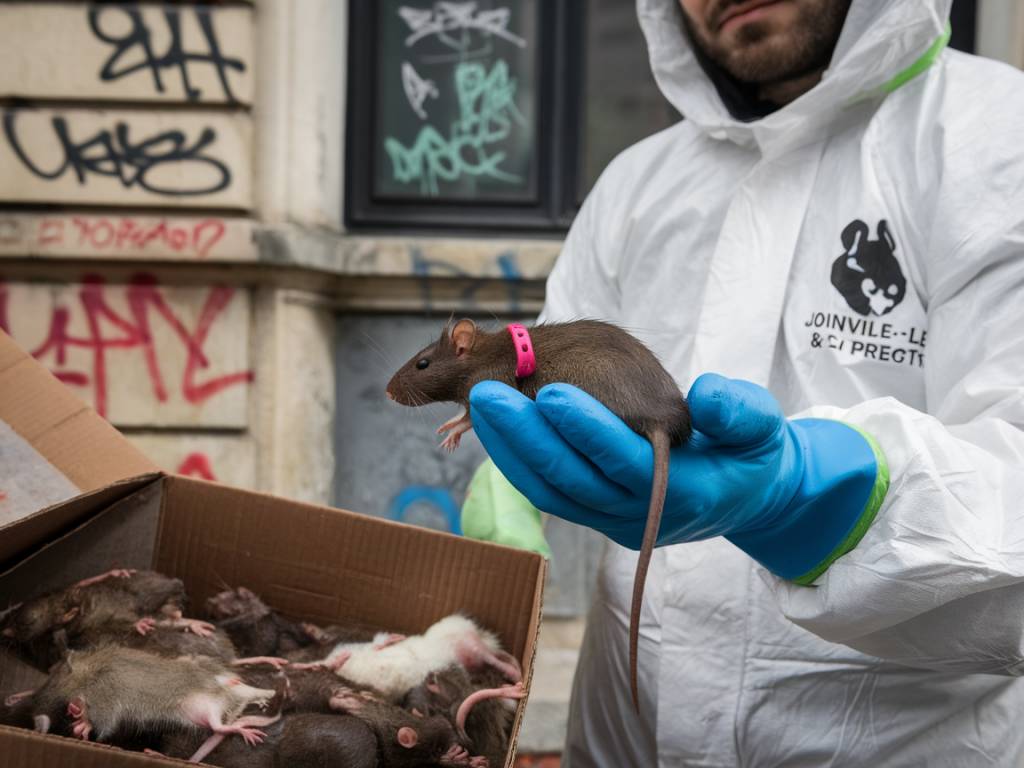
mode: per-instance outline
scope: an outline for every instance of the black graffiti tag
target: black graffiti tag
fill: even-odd
[[[85,184],[89,174],[114,177],[127,189],[138,187],[152,193],[169,196],[191,196],[212,194],[227,188],[231,181],[231,170],[218,159],[203,153],[216,139],[216,133],[211,127],[205,127],[190,146],[186,135],[181,130],[167,130],[135,142],[130,138],[130,127],[124,122],[116,122],[113,131],[104,129],[84,141],[76,142],[71,138],[67,121],[61,116],[52,116],[52,128],[64,154],[63,162],[54,171],[43,170],[30,159],[23,148],[16,131],[17,110],[4,110],[3,129],[7,140],[15,154],[28,170],[38,177],[50,180],[57,180],[71,168],[80,184]],[[215,173],[213,182],[200,186],[170,186],[159,183],[153,176],[158,169],[185,163],[205,166]],[[183,184],[189,179],[202,178],[203,174],[190,170],[186,173],[175,172],[172,177]]]
[[[192,86],[189,76],[189,64],[204,63],[213,65],[227,102],[238,103],[228,81],[228,69],[245,72],[246,66],[240,59],[227,57],[222,53],[213,25],[210,10],[200,7],[192,8],[205,40],[207,52],[187,51],[183,49],[181,30],[181,11],[167,6],[162,10],[170,38],[166,51],[160,56],[154,52],[151,32],[138,9],[132,7],[99,5],[90,7],[88,17],[91,30],[97,38],[112,45],[114,49],[99,73],[100,80],[112,81],[142,70],[150,70],[157,91],[163,93],[165,89],[161,71],[174,68],[179,70],[187,100],[198,101],[203,93]],[[125,14],[129,21],[128,31],[116,36],[102,26],[101,17],[112,12]],[[136,61],[122,64],[123,57],[134,54]]]

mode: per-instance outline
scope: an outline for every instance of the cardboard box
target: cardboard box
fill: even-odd
[[[0,608],[113,567],[151,568],[183,579],[194,606],[227,585],[246,585],[284,614],[322,623],[350,621],[406,633],[420,632],[441,617],[461,609],[492,630],[520,661],[529,687],[541,611],[545,561],[538,555],[331,508],[307,504],[161,472],[112,427],[0,331]],[[92,743],[0,726],[0,767],[159,765],[163,760]],[[8,655],[0,657],[0,691],[7,693],[31,686],[37,673]],[[511,766],[526,699],[519,705],[506,766]]]

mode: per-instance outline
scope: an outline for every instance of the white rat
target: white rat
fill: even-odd
[[[411,636],[383,645],[363,644],[351,650],[340,653],[332,667],[338,675],[357,683],[371,686],[393,701],[398,701],[413,688],[423,683],[428,675],[458,664],[470,671],[491,665],[514,684],[523,680],[520,665],[512,655],[502,650],[496,636],[460,614],[454,614],[437,621],[423,635]]]

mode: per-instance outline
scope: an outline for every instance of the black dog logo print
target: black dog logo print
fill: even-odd
[[[864,316],[872,314],[880,316],[891,312],[904,298],[906,291],[906,280],[894,255],[896,244],[884,220],[879,220],[876,240],[869,239],[869,226],[858,218],[846,226],[840,236],[845,252],[833,262],[831,274],[831,282],[844,298],[852,310]]]

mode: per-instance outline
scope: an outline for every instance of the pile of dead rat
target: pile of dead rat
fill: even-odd
[[[520,665],[487,630],[459,613],[439,620],[421,635],[409,636],[338,626],[321,627],[284,618],[246,588],[229,589],[206,600],[204,618],[191,618],[183,583],[153,571],[115,570],[9,608],[0,619],[0,637],[9,650],[41,671],[38,688],[7,693],[0,716],[2,724],[222,766],[337,766],[341,768],[383,768],[387,766],[464,766],[497,768],[504,764],[516,703],[523,695]]]

